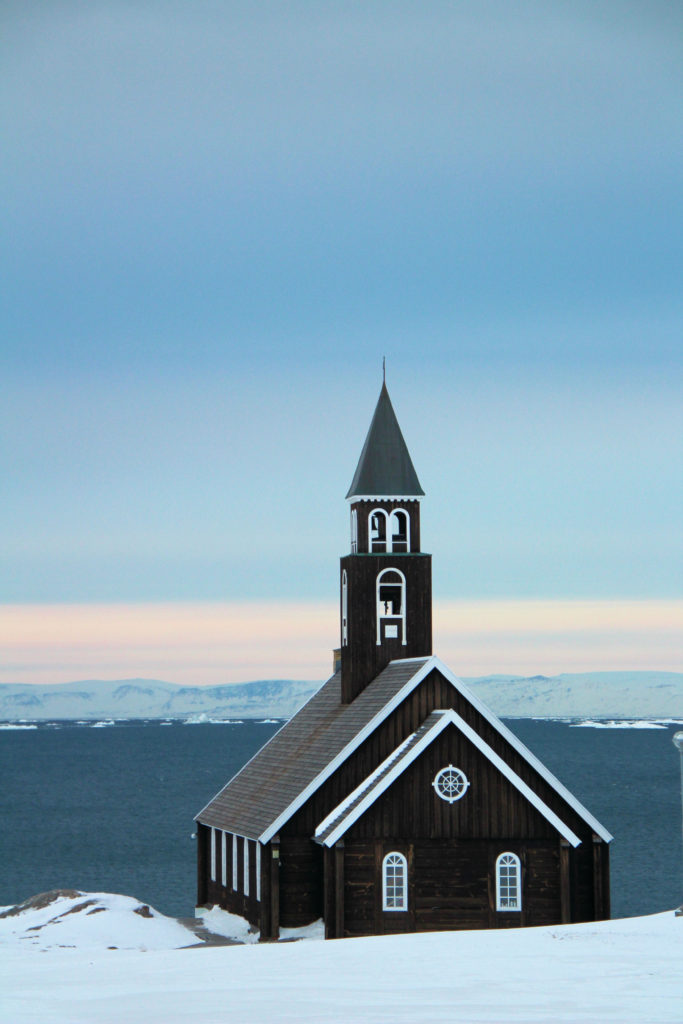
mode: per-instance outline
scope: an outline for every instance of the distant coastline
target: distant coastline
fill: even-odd
[[[157,680],[127,679],[114,681],[90,680],[50,685],[0,683],[0,722],[13,723],[45,722],[51,720],[94,722],[138,719],[198,722],[277,719],[288,719],[319,688],[319,681],[265,680],[219,686],[184,686]],[[683,718],[683,673],[651,671],[595,672],[526,677],[502,675],[466,678],[462,681],[501,717],[615,720],[668,720]]]

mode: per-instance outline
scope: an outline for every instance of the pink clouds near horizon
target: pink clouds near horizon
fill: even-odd
[[[217,603],[0,605],[0,640],[5,653],[0,682],[48,684],[86,679],[153,678],[189,685],[209,685],[265,678],[324,679],[330,674],[333,648],[338,645],[338,608],[334,602]],[[459,675],[512,674],[528,675],[601,670],[681,670],[683,663],[683,600],[466,600],[434,602],[434,650]]]

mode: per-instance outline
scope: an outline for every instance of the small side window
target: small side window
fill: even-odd
[[[385,856],[382,865],[382,903],[384,911],[406,911],[408,907],[407,872],[407,862],[405,857],[397,852],[391,852]]]
[[[504,852],[496,859],[496,910],[501,911],[521,911],[522,907],[521,880],[521,864],[518,856],[510,852]]]
[[[343,570],[342,575],[342,611],[341,615],[342,625],[342,646],[348,646],[348,580],[346,570]]]

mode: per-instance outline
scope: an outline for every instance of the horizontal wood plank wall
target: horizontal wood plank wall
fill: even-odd
[[[361,839],[345,841],[345,873],[344,934],[350,936],[420,931],[513,927],[560,923],[561,917],[559,876],[560,868],[559,846],[555,840],[532,843],[504,843],[479,840],[438,840],[418,839],[410,843],[400,840],[379,842]],[[522,912],[498,912],[495,908],[495,862],[499,854],[507,851],[516,853],[522,861]],[[382,861],[387,852],[403,853],[408,862],[409,906],[406,912],[382,911]]]

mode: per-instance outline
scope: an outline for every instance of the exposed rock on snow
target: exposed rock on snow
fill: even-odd
[[[132,912],[140,904],[125,897],[66,893],[44,903],[45,897],[0,919],[7,940],[0,956],[0,989],[4,1019],[17,1024],[147,1024],[151,1021],[167,1024],[206,1024],[225,1019],[233,1024],[282,1019],[310,1024],[471,1024],[475,1022],[541,1024],[560,1021],[575,1024],[680,1024],[683,986],[683,919],[670,912],[643,918],[540,928],[409,934],[327,942],[270,944],[197,949],[156,948],[130,941],[130,926],[152,930],[169,919],[146,918]],[[6,929],[29,914],[40,927],[34,935],[105,921],[112,951],[80,940],[65,950],[54,941],[45,955],[37,955],[41,945],[26,942],[26,929],[9,936]],[[80,909],[62,913],[80,901]],[[106,903],[110,913],[95,911]],[[58,912],[60,923],[48,923]]]
[[[138,949],[171,949],[196,944],[199,940],[191,929],[130,897],[106,893],[86,893],[68,890],[55,890],[37,895],[0,913],[0,945],[16,944],[42,950],[63,948]]]

